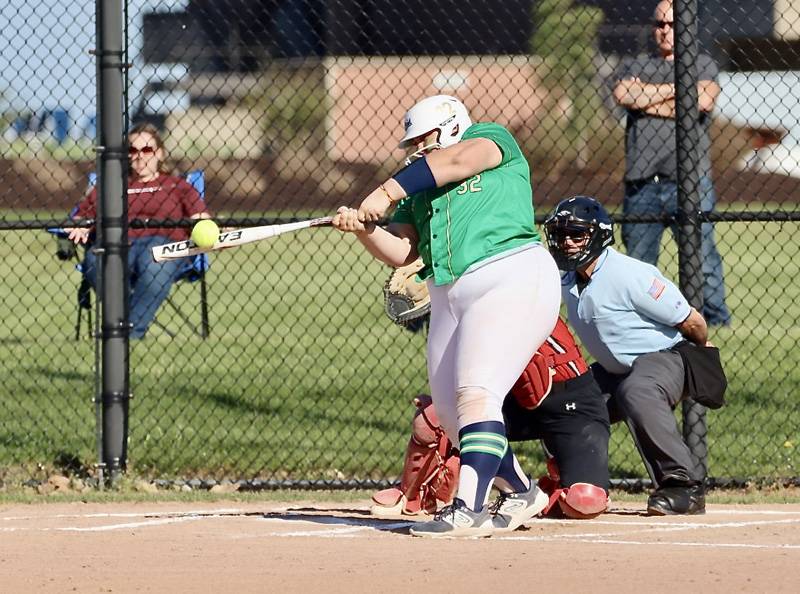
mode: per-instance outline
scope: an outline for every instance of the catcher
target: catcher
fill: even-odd
[[[607,509],[609,480],[608,463],[609,419],[604,399],[566,324],[559,318],[552,333],[534,355],[503,403],[503,415],[509,441],[541,440],[548,456],[547,475],[539,479],[539,487],[549,495],[549,502],[542,514],[580,519],[595,517]],[[411,515],[435,512],[440,502],[446,504],[453,498],[458,481],[459,454],[449,441],[440,425],[429,395],[419,395],[413,400],[416,406],[400,486],[375,493],[371,513],[378,516]],[[406,326],[427,316],[429,309],[425,284],[414,278],[420,264],[415,263],[395,270],[384,287],[386,313],[395,322]],[[502,518],[495,516],[495,528],[502,528]]]

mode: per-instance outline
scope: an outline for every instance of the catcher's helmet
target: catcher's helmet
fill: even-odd
[[[600,255],[606,247],[614,243],[613,230],[613,223],[607,212],[596,199],[586,196],[576,196],[561,200],[545,221],[544,226],[549,249],[560,269],[566,271],[572,271],[590,263]],[[582,233],[589,234],[589,239],[581,250],[570,254],[565,250],[564,241],[567,236]]]
[[[434,131],[438,133],[434,143],[423,148],[421,152],[436,148],[446,148],[459,142],[464,133],[472,124],[468,111],[462,102],[453,96],[445,95],[436,95],[421,100],[408,110],[404,118],[404,125],[405,133],[399,145],[400,148],[406,148],[412,145],[413,141]]]

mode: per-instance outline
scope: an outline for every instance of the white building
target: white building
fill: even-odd
[[[719,78],[722,91],[716,105],[715,117],[730,122],[738,127],[752,130],[755,147],[742,158],[738,168],[800,177],[800,72],[784,71],[722,73]]]

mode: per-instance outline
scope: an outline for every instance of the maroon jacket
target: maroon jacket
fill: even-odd
[[[166,219],[177,220],[187,218],[206,210],[205,204],[196,190],[182,177],[163,174],[154,180],[149,182],[128,180],[128,220],[139,219]],[[132,239],[155,235],[168,237],[175,242],[189,238],[189,230],[181,228],[130,228],[128,236]],[[93,187],[89,193],[79,204],[74,218],[96,218],[97,200],[97,188]]]

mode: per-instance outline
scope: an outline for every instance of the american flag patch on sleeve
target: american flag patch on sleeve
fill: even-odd
[[[658,278],[654,278],[652,283],[650,287],[647,292],[654,300],[658,300],[663,293],[666,287],[665,283],[661,281]]]

